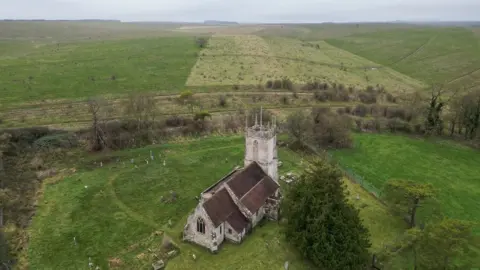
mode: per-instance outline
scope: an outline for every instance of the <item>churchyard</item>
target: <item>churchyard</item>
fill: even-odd
[[[352,117],[352,129],[371,133],[354,133],[354,148],[329,152],[345,170],[363,179],[363,184],[344,179],[350,201],[359,209],[363,222],[371,233],[372,253],[378,253],[394,243],[405,232],[405,223],[393,216],[381,200],[384,183],[393,178],[403,178],[432,184],[439,190],[437,198],[442,212],[448,216],[476,222],[480,221],[478,172],[479,151],[449,140],[416,138],[415,127],[425,122],[419,118],[408,120],[413,93],[426,104],[432,85],[441,84],[458,95],[477,89],[480,81],[479,30],[473,29],[374,24],[368,25],[269,25],[222,27],[201,27],[197,25],[123,24],[118,22],[88,23],[35,23],[36,31],[27,23],[0,23],[0,50],[0,69],[7,71],[0,74],[0,128],[29,128],[43,126],[74,132],[92,127],[92,115],[86,99],[101,100],[100,121],[138,119],[138,114],[127,112],[126,105],[135,96],[144,95],[155,104],[154,119],[161,123],[180,117],[192,118],[206,112],[212,116],[205,121],[216,127],[242,115],[246,109],[262,107],[278,116],[279,123],[294,111],[312,112],[312,108],[328,108],[335,113]],[[196,204],[195,196],[234,167],[243,163],[244,137],[213,128],[199,136],[159,136],[138,148],[87,153],[83,144],[67,150],[69,154],[62,160],[57,175],[38,182],[34,176],[35,187],[23,196],[34,201],[31,223],[19,229],[28,233],[18,244],[18,269],[86,269],[90,264],[105,269],[150,269],[152,262],[163,259],[170,269],[282,269],[288,260],[289,269],[311,269],[310,265],[287,243],[282,234],[282,223],[265,223],[240,245],[225,244],[217,256],[180,239],[187,216]],[[302,172],[301,154],[282,147],[279,152],[281,174]],[[393,259],[390,269],[410,269],[412,258],[409,250]],[[201,37],[208,37],[208,44],[201,49],[196,42]],[[382,129],[371,128],[380,117]],[[318,84],[327,83],[329,89],[322,89]],[[449,124],[450,107],[445,112]],[[472,248],[480,254],[480,244]],[[380,198],[368,193],[374,189]],[[235,127],[241,132],[243,121]],[[282,81],[279,87],[273,87],[276,81]],[[24,162],[28,168],[30,159]]]
[[[108,264],[117,263],[121,269],[147,269],[157,256],[162,259],[162,241],[169,238],[179,249],[178,256],[168,261],[168,269],[208,269],[212,267],[235,269],[272,269],[282,267],[285,261],[289,261],[290,269],[309,269],[308,265],[285,242],[281,233],[281,224],[269,222],[255,230],[241,245],[225,244],[216,256],[203,249],[181,241],[181,235],[186,217],[196,204],[195,196],[243,161],[244,138],[239,136],[197,139],[117,152],[113,156],[107,155],[86,159],[71,175],[45,180],[42,196],[35,219],[29,230],[30,245],[24,256],[30,268],[55,269],[74,269],[88,266],[89,258],[103,269],[107,269]],[[389,222],[392,218],[383,205],[358,185],[345,180],[351,201],[360,208],[362,218],[372,234],[373,250],[377,251],[402,232],[403,223]],[[279,172],[283,175],[289,172],[296,174],[301,172],[298,154],[282,148],[278,152],[282,165]]]

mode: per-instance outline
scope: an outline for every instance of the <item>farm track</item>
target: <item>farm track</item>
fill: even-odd
[[[333,68],[338,68],[342,67],[341,65],[328,63],[324,62],[315,61],[298,58],[283,56],[270,55],[248,54],[210,54],[208,55],[202,55],[202,57],[226,57],[237,56],[250,57],[271,58],[292,61],[293,61],[310,64],[312,65],[327,66]],[[365,66],[353,67],[349,67],[349,69],[362,69],[375,68],[379,69],[384,67],[380,65],[377,66]]]
[[[397,61],[392,64],[392,66],[394,66],[405,60],[415,54],[421,50],[426,46],[432,42],[438,35],[435,35],[431,37],[425,42],[416,49],[410,53],[404,56]]]
[[[246,95],[250,94],[263,95],[269,95],[291,93],[293,92],[289,90],[259,90],[255,91],[219,91],[191,92],[196,96],[208,96],[231,95]],[[30,104],[13,106],[9,107],[7,106],[0,108],[0,112],[10,111],[9,112],[18,110],[19,111],[27,109],[40,109],[44,107],[50,108],[53,106],[64,106],[82,104],[86,104],[86,100],[77,100],[75,101],[66,101],[54,102],[35,104]],[[165,99],[178,97],[180,93],[160,93],[150,95],[155,99],[160,99],[165,98]],[[114,98],[106,98],[107,101],[111,101],[116,102],[123,101],[127,99],[127,97],[118,97]],[[312,92],[306,91],[301,91],[296,94],[312,94]]]
[[[305,109],[315,107],[328,107],[333,109],[340,108],[347,106],[346,104],[341,104],[333,105],[328,103],[326,104],[307,105],[289,106],[263,106],[264,109],[279,109],[284,110],[301,109]],[[73,120],[57,121],[53,121],[49,123],[39,124],[34,126],[43,127],[58,126],[71,125],[82,126],[86,126],[91,124],[91,120],[82,119],[78,120],[72,119]],[[210,110],[209,113],[215,115],[219,115],[227,113],[237,112],[239,108],[234,108],[232,109],[214,110]],[[184,112],[175,112],[171,113],[163,113],[159,115],[159,118],[174,115],[192,115],[192,113]],[[131,119],[132,118],[119,116],[117,117],[113,117],[105,118],[104,121],[123,120]],[[6,130],[12,129],[32,126],[32,125],[28,123],[24,125],[20,125],[13,127],[3,128]],[[347,105],[354,105],[357,103],[350,103]]]

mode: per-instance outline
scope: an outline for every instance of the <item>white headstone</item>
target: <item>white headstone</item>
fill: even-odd
[[[287,260],[284,265],[284,269],[287,270],[288,270],[289,266],[289,262]]]

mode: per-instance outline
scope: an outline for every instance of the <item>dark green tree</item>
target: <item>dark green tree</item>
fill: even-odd
[[[285,232],[287,240],[299,250],[303,256],[322,269],[366,269],[371,260],[368,249],[371,245],[368,230],[363,226],[359,217],[359,211],[347,201],[346,193],[342,184],[342,173],[338,167],[329,163],[326,159],[316,159],[311,162],[302,174],[297,182],[290,187],[285,196],[283,209],[286,220]]]

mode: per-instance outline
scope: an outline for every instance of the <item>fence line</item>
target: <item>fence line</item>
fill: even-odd
[[[379,201],[383,204],[381,200],[382,192],[381,190],[371,183],[367,181],[361,176],[357,174],[351,169],[340,164],[331,153],[325,151],[328,160],[336,163],[342,171],[345,177],[354,182],[358,184],[369,193],[373,196]],[[314,154],[319,156],[323,156],[321,152],[315,147],[309,144],[305,143],[303,144]]]

